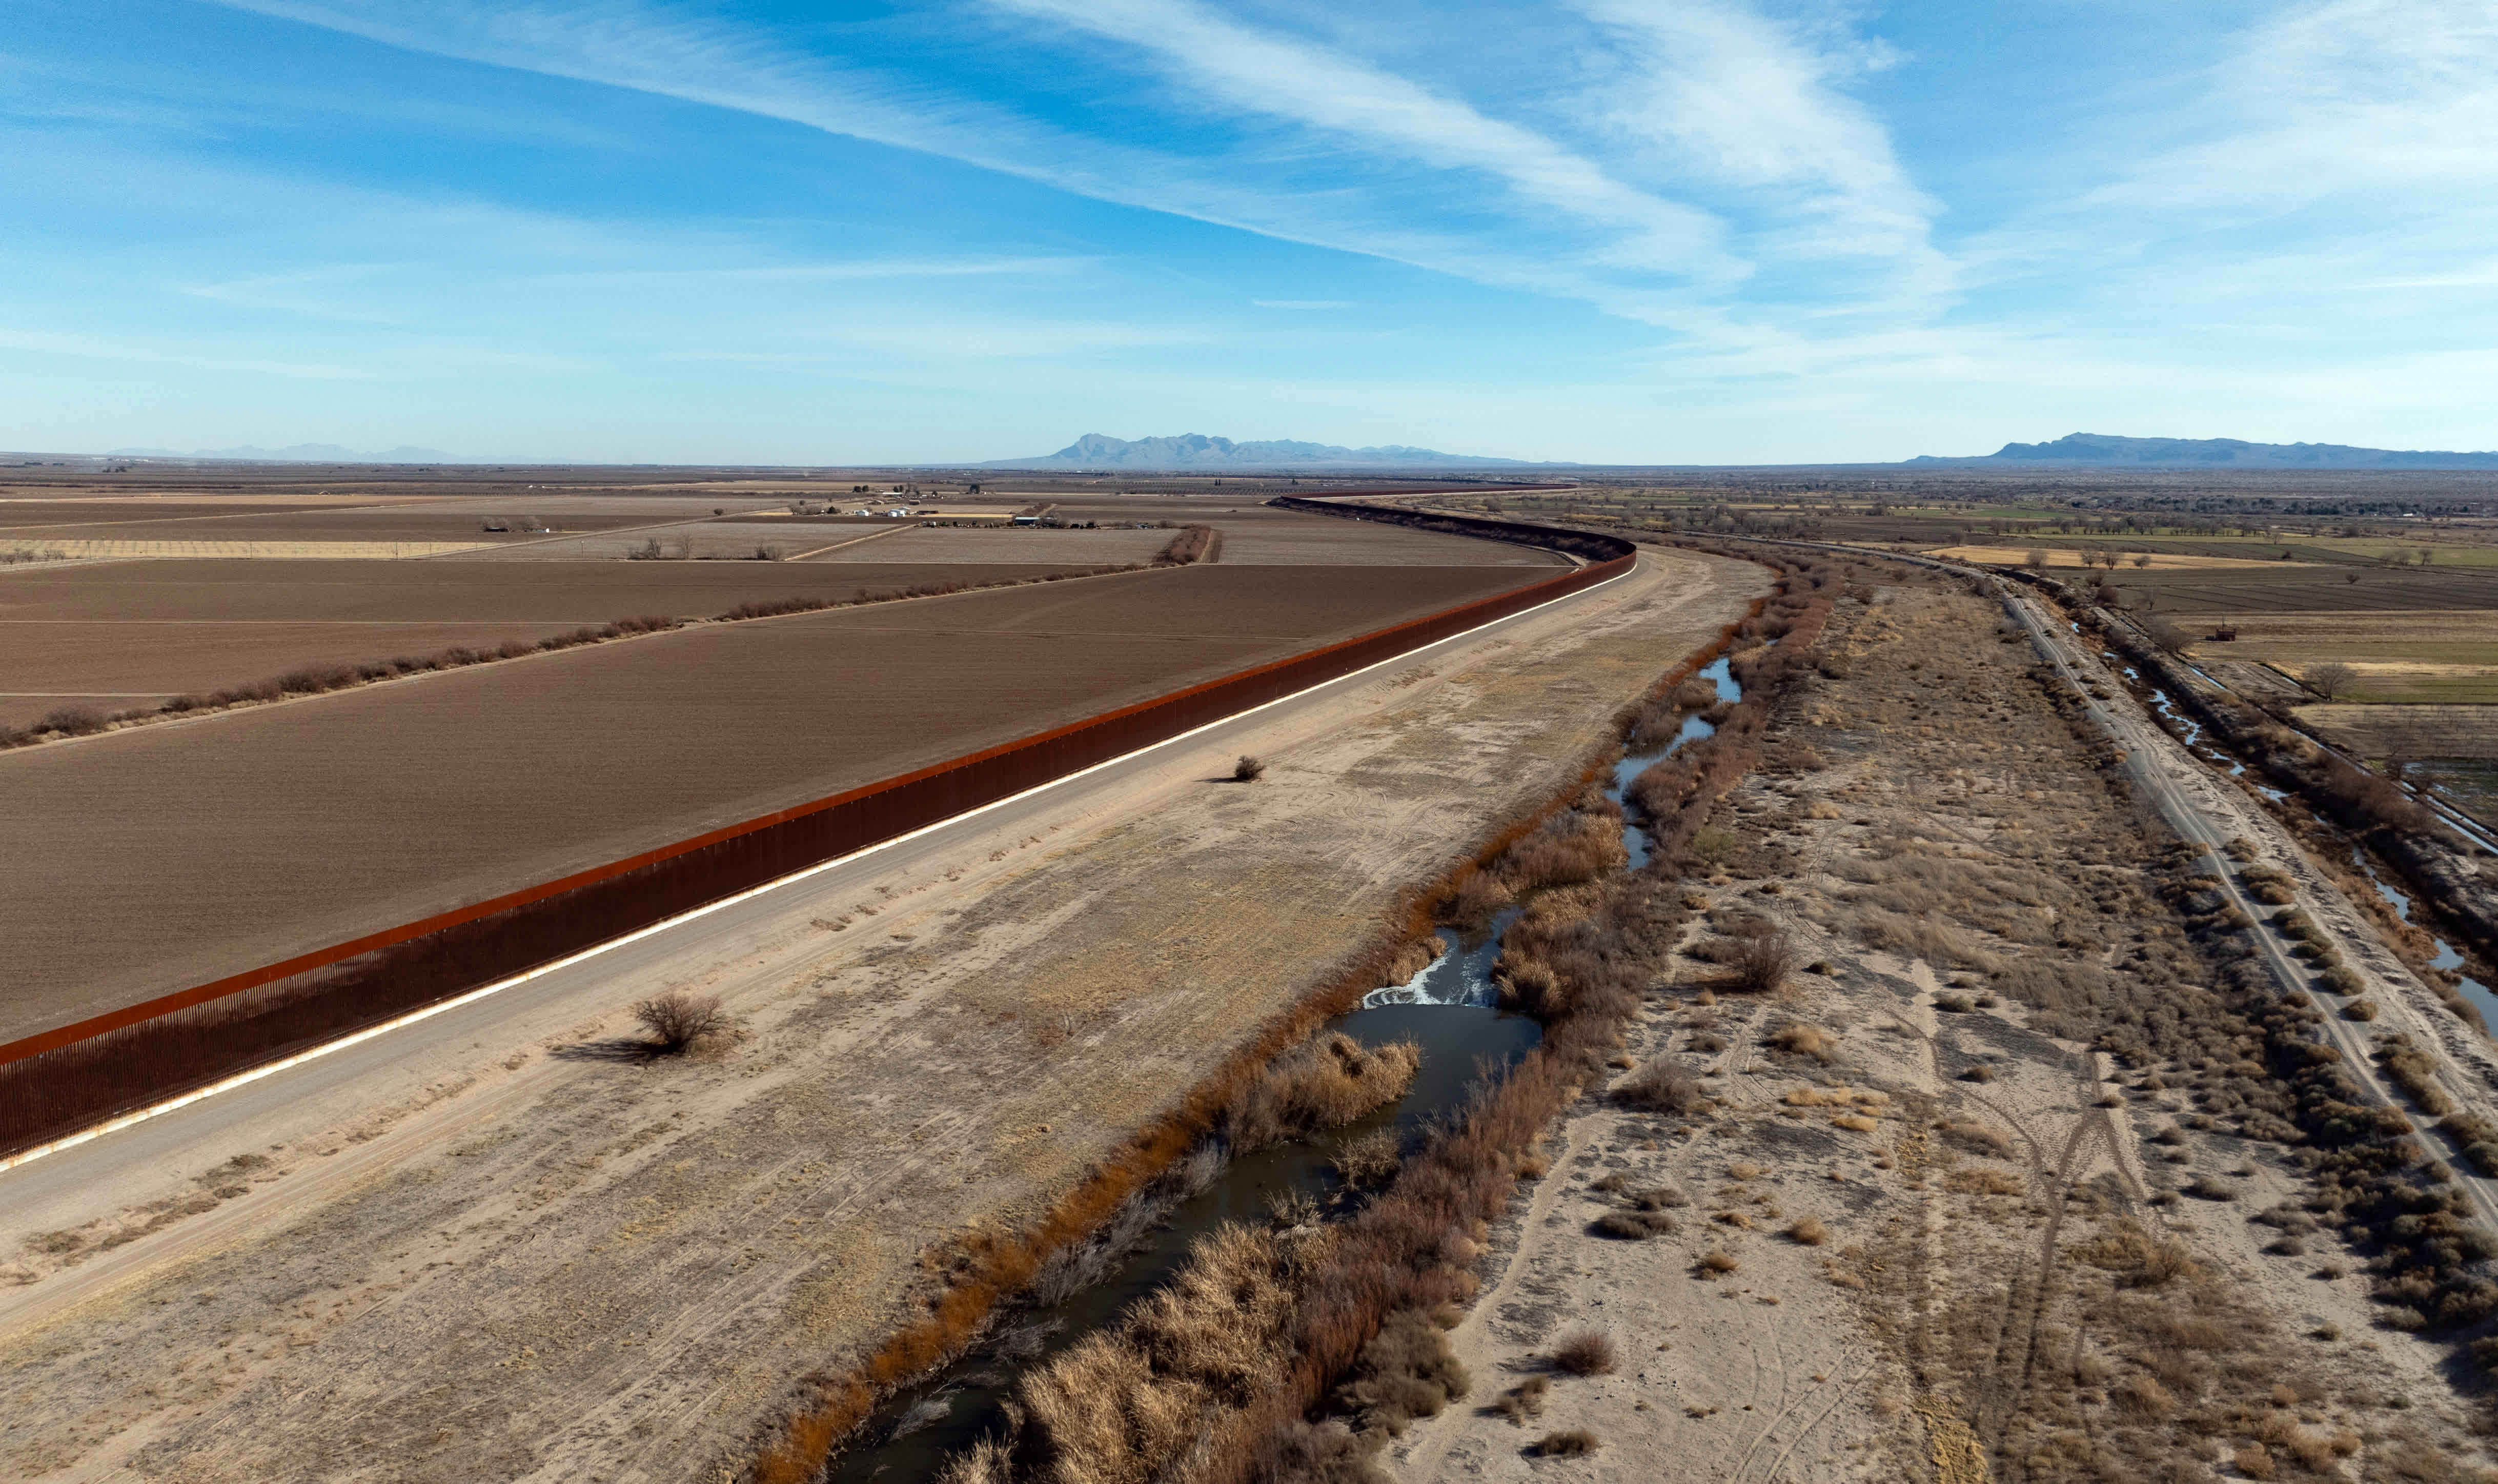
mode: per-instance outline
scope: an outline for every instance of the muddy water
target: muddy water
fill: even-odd
[[[1314,1200],[1332,1216],[1358,1210],[1361,1195],[1347,1188],[1329,1162],[1342,1146],[1382,1127],[1395,1129],[1408,1155],[1423,1143],[1435,1120],[1461,1112],[1483,1081],[1505,1073],[1541,1040],[1536,1021],[1498,1011],[1491,976],[1505,932],[1523,908],[1513,905],[1471,935],[1441,928],[1442,954],[1411,981],[1374,991],[1319,1034],[1339,1031],[1370,1047],[1410,1039],[1421,1046],[1424,1057],[1414,1084],[1396,1105],[1319,1138],[1288,1143],[1226,1162],[1207,1156],[1205,1183],[1131,1241],[1099,1281],[1057,1303],[1008,1311],[984,1342],[936,1375],[896,1395],[861,1427],[857,1443],[835,1460],[824,1476],[837,1484],[898,1484],[934,1478],[946,1460],[1002,1426],[1001,1403],[1009,1400],[1023,1370],[1058,1354],[1172,1279],[1195,1241],[1226,1221],[1264,1222],[1271,1202],[1293,1196]],[[1620,758],[1604,791],[1617,803],[1639,771],[1715,728],[1690,716],[1671,740]],[[1741,690],[1723,658],[1702,670],[1727,703],[1742,699]],[[1633,869],[1646,863],[1649,847],[1644,830],[1625,826]]]

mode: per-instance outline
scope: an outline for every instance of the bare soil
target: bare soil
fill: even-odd
[[[1009,582],[1068,569],[1046,563],[1012,565],[851,563],[831,569],[808,564],[712,563],[305,563],[171,561],[78,565],[16,576],[0,590],[0,724],[26,724],[63,706],[88,705],[105,712],[137,709],[170,697],[271,679],[304,664],[369,662],[428,654],[457,645],[486,648],[636,617],[709,618],[747,601],[801,597],[839,599],[927,584]]]
[[[1738,791],[1714,874],[1691,885],[1708,917],[1691,949],[1760,918],[1792,936],[1803,971],[1767,998],[1709,989],[1717,970],[1697,958],[1661,991],[1619,1061],[1678,1060],[1699,1074],[1712,1105],[1691,1117],[1634,1111],[1593,1087],[1555,1134],[1550,1169],[1491,1235],[1484,1294],[1452,1338],[1477,1381],[1465,1404],[1417,1425],[1382,1461],[1398,1479],[1525,1478],[1553,1469],[1530,1447],[1545,1433],[1584,1428],[1601,1440],[1572,1476],[1726,1479],[2094,1479],[2470,1477],[2486,1464],[2475,1401],[2454,1386],[2445,1344],[2380,1328],[2361,1262],[2299,1212],[2306,1185],[2284,1145],[2240,1136],[2200,1112],[2229,1108],[2208,1061],[2172,1042],[2151,1076],[2093,1048],[2100,1026],[2194,1023],[2201,968],[2159,892],[2158,862],[2137,820],[2028,677],[2029,646],[1996,642],[1993,604],[1927,590],[1885,590],[1874,609],[1842,603],[1822,676],[1783,718],[1771,768]],[[1593,1223],[1660,1186],[1681,1193],[1672,1233],[1638,1242],[1602,1236]],[[1548,1356],[1564,1333],[1591,1327],[1611,1335],[1624,1358],[1615,1374],[1584,1379],[1553,1373]],[[1778,1028],[1800,1022],[1831,1033],[1822,1056],[1779,1049]],[[1530,1381],[1543,1385],[1540,1415],[1512,1421],[1494,1403]],[[2354,936],[2367,928],[2305,870],[2301,886]],[[2227,1200],[2180,1195],[2200,1179]]]
[[[965,844],[960,861],[838,903],[792,901],[786,930],[680,984],[727,997],[737,1031],[687,1061],[647,1063],[597,1052],[631,1032],[626,1005],[660,984],[618,984],[613,1008],[530,1047],[484,1046],[401,1107],[340,1106],[325,1132],[208,1168],[135,1172],[37,1231],[0,1225],[16,1289],[0,1288],[0,1471],[28,1477],[223,1480],[728,1479],[802,1373],[840,1371],[936,1293],[957,1239],[1033,1215],[1363,938],[1399,891],[1470,847],[1488,824],[1559,788],[1625,704],[1764,586],[1757,567],[1652,554],[1639,574],[1435,663],[1415,662],[1249,743],[1269,766],[1254,786],[1211,781],[1229,758],[1183,756],[1160,786],[1068,818],[1064,832]]]
[[[713,625],[0,754],[0,783],[14,802],[0,827],[7,862],[0,933],[11,945],[0,1036],[27,1034],[920,767],[1494,592],[1534,576],[1534,568],[1226,568],[1170,569],[737,624]]]

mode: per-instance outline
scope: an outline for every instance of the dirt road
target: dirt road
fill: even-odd
[[[1029,1216],[1361,939],[1398,888],[1432,873],[1485,825],[1556,787],[1620,705],[1711,634],[1765,584],[1752,565],[1671,554],[1584,599],[1159,757],[1151,766],[804,888],[687,941],[433,1030],[235,1119],[150,1125],[95,1145],[92,1162],[0,1176],[0,1237],[14,1288],[0,1289],[0,1472],[25,1476],[258,1479],[695,1478],[730,1470],[802,1373],[841,1368],[935,1291],[947,1239]],[[624,1042],[631,1000],[675,984],[724,995],[740,1023],[729,1045],[692,1061],[645,1062]],[[1212,783],[1241,750],[1270,760],[1256,786]]]
[[[2242,791],[2163,730],[2123,690],[2095,647],[2084,643],[2028,594],[2012,591],[2006,601],[2036,648],[2081,694],[2090,716],[2126,754],[2126,774],[2180,837],[2213,851],[2211,873],[2231,905],[2259,924],[2272,910],[2252,900],[2220,848],[2240,837],[2254,843],[2263,862],[2284,870],[2293,883],[2296,909],[2332,935],[2344,960],[2371,982],[2381,1017],[2363,1023],[2329,1015],[2322,1023],[2329,1042],[2341,1051],[2345,1069],[2378,1104],[2409,1107],[2373,1060],[2375,1039],[2395,1030],[2439,1052],[2439,1082],[2461,1107],[2488,1117],[2498,1067],[2485,1039],[2470,1033],[2386,947],[2340,889],[2314,867],[2294,838]],[[2471,1173],[2458,1141],[2421,1120],[2420,1136],[2450,1162],[2482,1223],[2498,1232],[2498,1183]],[[2247,935],[2285,993],[2309,989],[2309,972],[2280,935],[2259,926]]]

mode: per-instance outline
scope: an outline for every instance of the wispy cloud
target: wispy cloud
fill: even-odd
[[[1047,121],[953,83],[977,74],[979,57],[944,81],[897,76],[764,32],[636,0],[584,8],[422,0],[226,0],[222,3],[410,48],[673,97],[961,160],[1091,197],[1418,266],[1492,285],[1590,302],[1610,312],[1705,339],[1759,333],[1756,321],[1826,314],[1828,291],[1798,279],[1736,308],[1758,256],[1890,255],[1923,306],[1942,274],[1923,231],[1926,210],[1870,116],[1835,90],[1835,81],[1879,49],[1780,28],[1727,0],[1684,19],[1627,0],[1597,0],[1602,33],[1587,44],[1617,50],[1614,94],[1590,99],[1573,48],[1519,58],[1516,113],[1606,120],[1590,134],[1617,162],[1319,41],[1247,23],[1198,0],[991,0],[993,8],[1032,25],[1117,43],[1119,53],[1090,60],[1159,76],[1185,107],[1266,130],[1180,155],[1168,135],[1147,145]],[[1786,223],[1745,239],[1720,211],[1634,181],[1635,173],[1665,185],[1703,182],[1720,199],[1760,192]],[[1860,307],[1870,295],[1861,277],[1838,297]]]

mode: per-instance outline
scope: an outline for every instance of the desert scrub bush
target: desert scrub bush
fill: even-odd
[[[1830,1236],[1828,1227],[1817,1218],[1805,1217],[1787,1227],[1784,1234],[1790,1241],[1799,1244],[1817,1246],[1826,1243]]]
[[[1745,993],[1770,994],[1782,987],[1794,969],[1796,956],[1791,938],[1782,931],[1738,937],[1723,963],[1726,970],[1722,987]]]
[[[2454,1111],[2451,1099],[2437,1082],[2435,1061],[2417,1047],[2406,1033],[2396,1033],[2381,1039],[2377,1059],[2393,1081],[2405,1090],[2421,1110],[2433,1116],[2442,1116]]]
[[[631,1013],[650,1034],[652,1048],[661,1054],[681,1053],[702,1037],[715,1034],[725,1024],[725,1016],[718,997],[696,996],[674,990],[637,1002]]]
[[[1775,1028],[1767,1039],[1768,1044],[1778,1050],[1809,1058],[1826,1066],[1837,1056],[1837,1037],[1821,1026],[1800,1021],[1791,1021]]]
[[[1978,1083],[1991,1083],[1997,1080],[1997,1075],[1993,1067],[1985,1063],[1974,1063],[1959,1074],[1959,1080]]]
[[[1264,775],[1267,764],[1253,755],[1240,755],[1236,760],[1231,775],[1232,781],[1244,783],[1258,780]]]
[[[1580,1330],[1563,1337],[1550,1355],[1553,1369],[1568,1374],[1584,1377],[1612,1373],[1618,1362],[1618,1350],[1614,1340],[1602,1332],[1591,1330]]]
[[[1410,1040],[1369,1048],[1339,1031],[1279,1057],[1234,1100],[1226,1116],[1226,1134],[1235,1153],[1344,1124],[1380,1109],[1405,1093],[1419,1068],[1422,1052]]]
[[[1365,1187],[1384,1183],[1394,1177],[1401,1163],[1399,1140],[1393,1129],[1382,1128],[1370,1132],[1345,1145],[1335,1152],[1329,1162],[1348,1185]]]
[[[1615,1086],[1612,1095],[1622,1104],[1647,1111],[1688,1114],[1706,1108],[1708,1099],[1690,1069],[1676,1056],[1657,1056]]]
[[[1740,1270],[1741,1264],[1739,1259],[1721,1248],[1713,1248],[1698,1257],[1694,1266],[1699,1275],[1703,1277],[1715,1277],[1730,1274]]]
[[[1472,1383],[1466,1369],[1450,1348],[1442,1329],[1422,1310],[1408,1308],[1393,1312],[1361,1352],[1353,1377],[1339,1391],[1339,1399],[1361,1417],[1365,1429],[1380,1428],[1398,1436],[1413,1420],[1437,1415],[1452,1401],[1465,1397]]]
[[[1504,1394],[1493,1403],[1492,1411],[1506,1418],[1513,1427],[1522,1427],[1526,1421],[1541,1416],[1551,1388],[1550,1377],[1536,1374],[1527,1378]]]
[[[1620,1208],[1608,1212],[1589,1225],[1593,1234],[1617,1240],[1638,1241],[1674,1233],[1679,1227],[1671,1211],[1689,1204],[1686,1195],[1672,1186],[1644,1188],[1629,1193]],[[1619,1190],[1622,1184],[1617,1180],[1608,1187],[1599,1182],[1601,1188]]]
[[[1539,1457],[1577,1457],[1593,1453],[1601,1444],[1599,1437],[1590,1431],[1584,1429],[1573,1429],[1547,1434],[1535,1443],[1534,1450]]]
[[[2353,1021],[2367,1022],[2377,1019],[2379,1012],[2377,1006],[2366,998],[2353,999],[2343,1008],[2342,1016]]]
[[[1945,1144],[1966,1152],[2009,1160],[2013,1153],[2011,1142],[2005,1135],[1984,1124],[1965,1119],[1949,1119],[1938,1124],[1937,1130]]]

